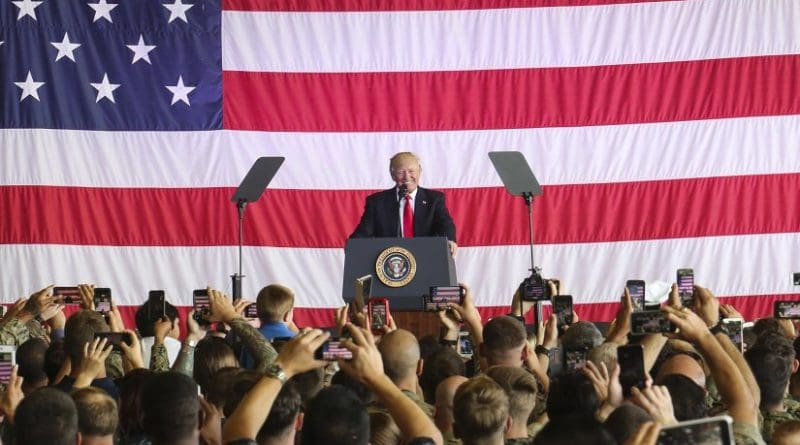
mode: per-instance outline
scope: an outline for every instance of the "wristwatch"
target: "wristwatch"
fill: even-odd
[[[549,356],[551,350],[541,345],[537,345],[534,350],[536,352],[535,353]]]
[[[273,363],[266,368],[265,373],[266,376],[278,379],[282,383],[280,384],[285,384],[288,378],[284,371],[279,364]]]
[[[714,335],[721,333],[727,335],[729,334],[727,328],[724,323],[721,322],[721,321],[709,329],[713,336]]]
[[[190,347],[195,348],[198,342],[197,340],[191,339],[186,339],[185,344]]]

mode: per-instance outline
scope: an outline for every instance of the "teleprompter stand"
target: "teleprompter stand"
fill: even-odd
[[[518,151],[496,151],[488,153],[489,157],[509,194],[522,197],[525,201],[528,211],[528,218],[530,253],[530,273],[541,271],[535,266],[534,257],[533,216],[533,197],[542,195],[541,187],[523,154]],[[536,320],[537,325],[542,322],[542,301],[537,301],[535,306]],[[522,300],[519,307],[523,307]]]
[[[279,169],[285,159],[284,157],[260,157],[255,162],[244,178],[231,199],[236,205],[239,219],[238,232],[238,273],[231,275],[232,283],[232,293],[233,301],[239,300],[242,296],[242,263],[243,229],[245,209],[247,204],[258,200]]]

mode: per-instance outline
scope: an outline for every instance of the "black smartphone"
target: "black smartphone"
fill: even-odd
[[[589,350],[586,348],[581,348],[579,349],[564,349],[564,368],[567,372],[574,371],[584,368],[588,357]]]
[[[102,313],[106,313],[112,311],[111,302],[111,288],[95,288],[93,298],[94,303],[95,311]]]
[[[95,339],[99,338],[103,338],[107,339],[108,344],[111,344],[114,350],[121,350],[120,345],[123,341],[126,345],[130,346],[133,341],[131,338],[130,333],[124,332],[97,332],[93,335]]]
[[[55,300],[63,304],[68,305],[80,305],[82,302],[79,289],[77,286],[60,286],[53,288],[53,296]]]
[[[573,323],[573,298],[569,295],[558,295],[553,297],[553,311],[557,319],[557,326],[559,331],[563,331],[567,327]]]
[[[740,318],[726,318],[722,320],[723,325],[725,328],[732,343],[738,348],[740,352],[744,353],[743,330],[743,320]]]
[[[628,280],[626,283],[626,287],[630,296],[632,304],[633,311],[641,311],[645,310],[645,280]]]
[[[523,301],[545,301],[551,299],[550,291],[546,281],[538,272],[534,272],[532,275],[524,279],[520,285],[519,292]]]
[[[166,307],[165,292],[162,290],[150,290],[148,296],[148,302],[147,306],[148,314],[148,320],[154,321],[162,317],[166,317]]]
[[[633,312],[631,315],[631,335],[640,335],[660,333],[666,333],[675,332],[676,329],[673,323],[668,320],[666,313],[658,310],[646,311]]]
[[[631,388],[636,387],[640,389],[644,389],[646,378],[643,357],[643,349],[641,345],[635,344],[631,345],[620,346],[617,351],[618,365],[620,368],[620,375],[619,379],[625,396],[630,395]]]
[[[474,354],[474,350],[470,335],[468,331],[459,331],[458,348],[458,352],[461,357],[466,359],[470,359]]]
[[[424,298],[424,310],[427,312],[434,312],[448,309],[452,303],[462,305],[465,293],[464,289],[459,286],[436,286],[430,287],[428,296]]]
[[[195,289],[193,292],[193,302],[194,314],[193,318],[200,324],[209,324],[209,322],[204,319],[203,315],[210,313],[210,305],[209,300],[208,293],[207,289]]]
[[[800,272],[797,272],[793,273],[793,282],[795,286],[800,286]]]
[[[548,354],[549,360],[549,364],[547,372],[550,377],[561,375],[565,372],[565,351],[559,347],[551,348]]]
[[[732,418],[728,416],[720,416],[718,417],[710,417],[682,422],[672,425],[663,427],[659,433],[657,445],[733,445],[735,442],[732,427]]]
[[[346,360],[352,359],[352,352],[342,346],[339,338],[334,339],[330,339],[321,345],[315,352],[315,359],[320,360],[333,361],[341,359]]]
[[[388,325],[389,303],[388,299],[384,298],[370,298],[368,305],[368,311],[370,315],[370,326],[373,333],[383,333],[383,329],[384,325]]]
[[[0,383],[6,385],[9,383],[13,368],[15,366],[16,352],[17,347],[13,345],[0,345]]]
[[[258,318],[258,312],[257,305],[256,303],[252,303],[245,307],[244,313],[244,317],[253,319]]]
[[[800,319],[800,301],[774,301],[774,318],[781,319]]]
[[[682,268],[677,270],[677,279],[678,291],[683,307],[691,307],[693,303],[694,291],[694,273],[692,268]]]

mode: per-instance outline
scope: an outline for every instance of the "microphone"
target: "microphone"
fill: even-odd
[[[408,192],[408,188],[406,184],[404,183],[399,186],[399,199],[403,199]]]

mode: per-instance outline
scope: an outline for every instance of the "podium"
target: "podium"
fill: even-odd
[[[426,237],[404,238],[391,237],[389,238],[354,238],[348,240],[345,249],[345,263],[342,290],[342,297],[345,302],[351,301],[354,297],[356,279],[365,275],[372,275],[372,296],[389,299],[391,310],[421,311],[423,307],[422,296],[428,294],[430,286],[458,286],[454,260],[450,254],[447,237]]]

